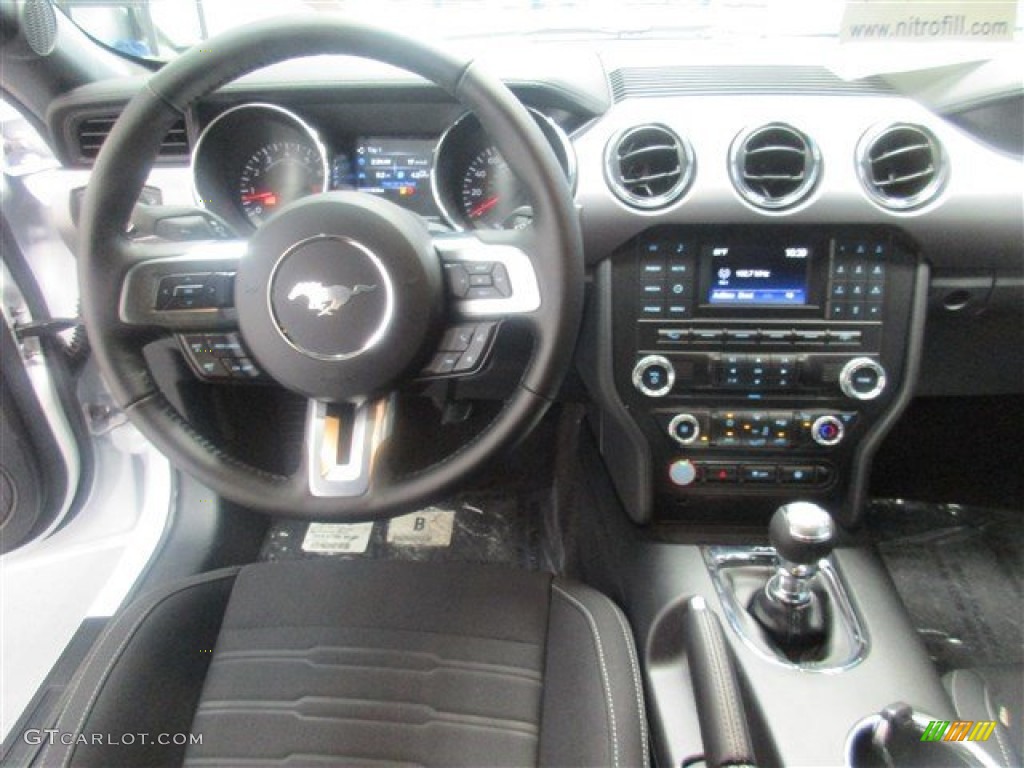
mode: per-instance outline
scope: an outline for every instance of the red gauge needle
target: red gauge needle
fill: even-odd
[[[276,193],[269,191],[264,192],[259,192],[248,194],[243,194],[240,199],[244,202],[254,202],[258,201],[267,206],[275,206],[278,202]]]
[[[471,218],[476,218],[482,215],[494,207],[499,201],[499,196],[494,196],[482,202],[468,212]]]

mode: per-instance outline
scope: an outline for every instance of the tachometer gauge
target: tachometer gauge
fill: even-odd
[[[325,186],[323,159],[314,147],[295,141],[276,141],[261,146],[243,166],[238,183],[238,197],[241,208],[251,223],[256,227],[273,213],[285,205],[304,196],[324,192]]]

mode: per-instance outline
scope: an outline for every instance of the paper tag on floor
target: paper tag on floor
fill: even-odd
[[[373,522],[342,524],[310,523],[302,544],[302,550],[309,553],[328,554],[360,554],[366,552],[373,527]]]
[[[387,542],[398,546],[417,547],[446,547],[450,545],[454,526],[455,511],[431,507],[423,510],[393,519],[388,523]]]

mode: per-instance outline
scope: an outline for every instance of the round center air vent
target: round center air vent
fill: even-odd
[[[617,197],[630,206],[647,210],[665,207],[685,193],[693,176],[694,158],[691,146],[667,127],[652,124],[630,128],[615,136],[607,145],[605,161],[606,177],[610,187]]]
[[[874,129],[865,134],[858,148],[858,171],[863,185],[868,194],[876,203],[893,210],[908,210],[922,206],[936,197],[946,183],[947,167],[942,146],[931,132],[922,126],[906,124],[897,124],[878,129]]]
[[[786,124],[774,123],[741,133],[733,143],[730,155],[730,171],[735,188],[746,201],[760,208],[772,210],[783,209],[794,205],[807,197],[813,189],[821,173],[821,158],[816,144],[804,133]]]

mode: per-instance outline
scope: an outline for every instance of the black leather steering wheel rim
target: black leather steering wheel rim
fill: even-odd
[[[501,82],[475,64],[386,30],[316,14],[263,21],[233,30],[183,54],[156,73],[123,112],[96,160],[82,209],[79,272],[83,317],[97,364],[116,402],[142,432],[177,466],[224,496],[246,507],[279,515],[322,520],[355,521],[388,516],[421,506],[453,488],[495,455],[523,438],[545,413],[569,366],[582,312],[583,262],[578,218],[565,178],[548,144],[527,111]],[[126,240],[125,227],[166,132],[200,98],[244,74],[290,58],[325,54],[355,55],[398,66],[436,83],[474,112],[534,201],[534,221],[528,232],[515,235],[531,258],[541,293],[540,307],[527,318],[535,334],[534,350],[521,381],[489,428],[438,464],[355,497],[327,498],[312,495],[301,472],[291,476],[271,474],[239,461],[203,437],[182,418],[155,385],[141,350],[154,331],[125,325],[118,314],[122,280],[137,258],[135,246]]]

